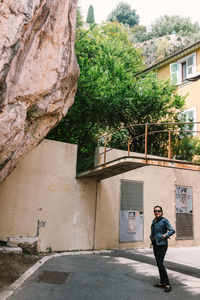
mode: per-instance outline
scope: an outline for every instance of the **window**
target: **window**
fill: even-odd
[[[182,80],[183,82],[186,81],[187,74],[186,67],[186,62],[184,62],[181,64],[182,74]]]
[[[174,63],[170,64],[170,73],[171,83],[174,84],[180,84],[184,82],[189,78],[195,75],[196,73],[196,53],[194,53]]]
[[[196,122],[196,107],[195,107],[188,109],[182,112],[181,115],[181,121],[186,122]],[[185,125],[184,130],[190,130],[197,131],[197,124],[192,125],[194,126],[189,125]],[[195,131],[192,135],[194,136],[198,134]]]

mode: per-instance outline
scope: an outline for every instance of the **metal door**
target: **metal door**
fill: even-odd
[[[125,180],[121,180],[121,186],[120,209],[120,224],[119,241],[124,242],[143,241],[144,222],[143,219],[143,183],[134,181]]]

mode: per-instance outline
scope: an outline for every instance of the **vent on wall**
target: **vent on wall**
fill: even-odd
[[[144,183],[140,182],[125,180],[121,180],[121,210],[136,210],[143,211],[143,184]]]

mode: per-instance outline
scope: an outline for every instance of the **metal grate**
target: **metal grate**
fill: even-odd
[[[176,227],[177,239],[193,239],[193,216],[192,214],[184,213],[180,213],[176,214]]]
[[[121,210],[138,210],[143,211],[143,183],[134,181],[122,180],[121,183]]]
[[[69,278],[71,274],[71,273],[66,272],[50,271],[45,270],[39,277],[38,280],[38,282],[50,283],[57,284],[65,284]]]

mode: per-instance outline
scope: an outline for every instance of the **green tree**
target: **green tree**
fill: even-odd
[[[139,42],[143,42],[150,39],[151,38],[150,35],[147,30],[146,26],[140,25],[135,25],[134,27],[130,29],[130,39],[134,42],[138,43]]]
[[[200,29],[199,24],[198,22],[192,23],[190,18],[182,17],[177,15],[171,16],[164,15],[159,18],[154,22],[152,24],[149,32],[151,36],[155,37],[159,37],[175,33],[181,36],[188,36],[192,34],[200,34]]]
[[[84,23],[83,18],[81,12],[81,8],[79,7],[78,6],[77,11],[76,24],[76,28],[78,28],[82,27]]]
[[[173,139],[172,146],[173,156],[177,159],[179,159],[189,161],[199,161],[200,149],[200,140],[197,136],[193,136],[192,130],[194,130],[194,125],[192,124],[180,124],[179,127],[179,131],[174,133],[173,135]],[[186,121],[186,117],[184,113],[180,113],[180,122],[186,122]],[[193,118],[189,119],[187,122],[194,122]]]
[[[175,158],[188,161],[198,161],[199,163],[200,149],[200,139],[196,137],[192,137],[190,136],[182,138],[181,139],[179,135],[175,140],[173,147],[173,153],[175,157]]]
[[[140,123],[177,120],[179,111],[182,107],[184,103],[183,99],[175,93],[175,88],[169,82],[158,80],[155,74],[149,74],[144,77],[135,77],[134,75],[141,70],[143,66],[140,53],[134,47],[133,43],[129,41],[127,31],[124,27],[117,23],[110,23],[105,25],[97,26],[88,30],[81,29],[77,31],[76,52],[80,69],[80,76],[78,84],[78,88],[74,103],[66,116],[57,127],[52,130],[48,137],[54,139],[67,142],[77,143],[79,148],[79,157],[82,165],[79,165],[79,171],[89,164],[93,155],[92,151],[97,143],[97,139],[100,133],[105,132],[112,132],[123,125],[127,127],[125,134],[135,137],[141,133],[140,128],[133,128],[132,125]],[[141,147],[141,139],[135,139],[133,145],[135,151],[143,152],[143,144]],[[159,137],[153,146],[158,150],[160,150]],[[153,141],[150,137],[149,143]]]
[[[87,17],[86,22],[86,23],[91,24],[95,23],[94,12],[94,10],[93,5],[90,5],[88,9]]]
[[[115,9],[113,10],[107,18],[107,21],[116,22],[116,21],[125,25],[126,26],[133,27],[138,24],[139,24],[139,19],[141,18],[137,14],[135,9],[131,9],[131,6],[128,4],[124,2],[119,2],[119,3]]]

